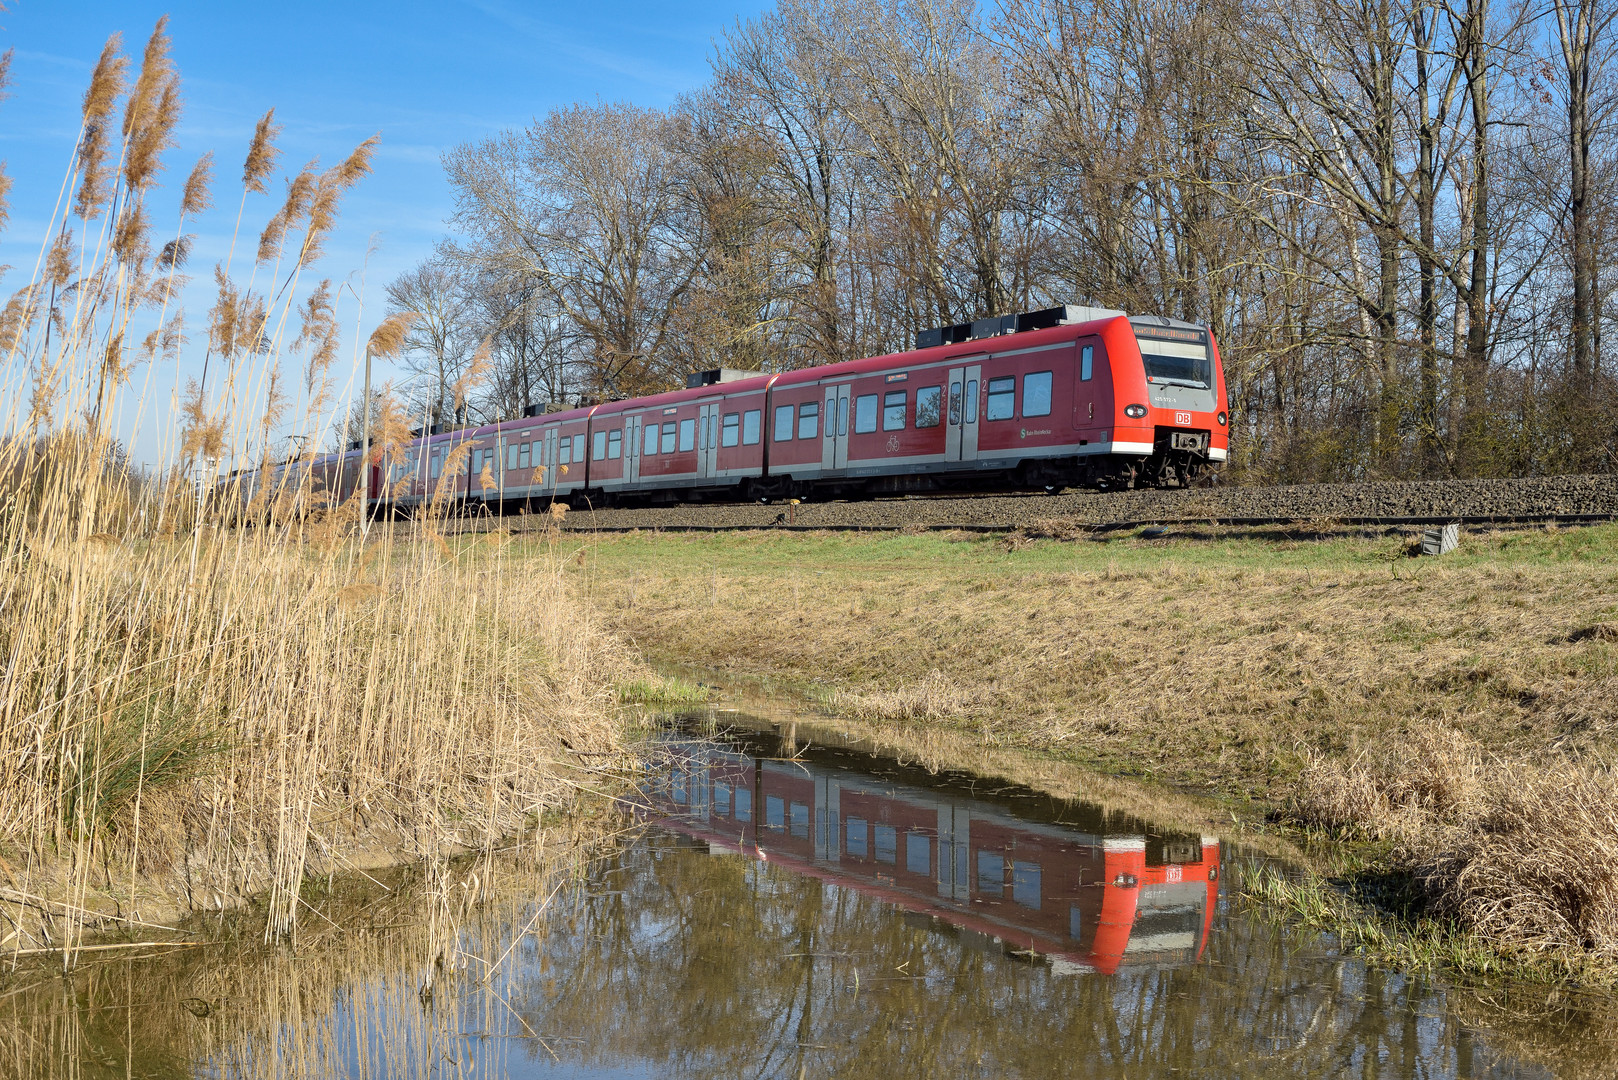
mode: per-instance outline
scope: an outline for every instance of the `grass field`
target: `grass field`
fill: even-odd
[[[947,534],[627,534],[584,540],[573,572],[612,626],[654,659],[785,679],[851,715],[952,725],[998,745],[1034,748],[1106,768],[1277,805],[1315,753],[1351,755],[1421,722],[1442,719],[1494,750],[1593,749],[1611,746],[1618,712],[1618,635],[1605,627],[1618,613],[1618,526],[1476,534],[1443,559],[1412,558],[1407,538],[1340,534],[1306,539],[1282,531],[1062,540]]]

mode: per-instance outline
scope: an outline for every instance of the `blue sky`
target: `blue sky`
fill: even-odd
[[[447,0],[443,2],[149,2],[145,0],[10,0],[0,18],[0,49],[15,47],[11,97],[0,105],[0,154],[13,181],[10,223],[0,238],[0,263],[14,267],[0,281],[0,296],[27,284],[77,132],[79,103],[91,67],[108,34],[122,31],[126,52],[136,58],[159,15],[169,14],[174,57],[184,84],[186,109],[153,217],[160,221],[177,200],[176,187],[199,154],[212,149],[217,163],[214,210],[188,231],[198,235],[190,270],[199,283],[226,254],[240,193],[240,165],[255,121],[271,105],[284,126],[282,170],[312,159],[334,164],[373,132],[383,136],[373,174],[346,200],[339,229],[316,273],[320,277],[356,278],[370,245],[365,326],[381,316],[381,285],[429,253],[452,209],[439,155],[457,144],[523,125],[557,105],[600,98],[663,106],[706,81],[713,41],[729,26],[763,8],[749,0],[551,4],[504,0]],[[267,196],[250,196],[242,230],[249,251],[283,191],[278,178]],[[193,286],[185,301],[193,361],[199,365],[208,294]],[[137,457],[150,457],[151,431],[136,438]]]

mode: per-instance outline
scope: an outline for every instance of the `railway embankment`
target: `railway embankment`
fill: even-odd
[[[1380,519],[1484,520],[1611,515],[1618,516],[1618,475],[1451,481],[1385,482],[1147,490],[1113,492],[1067,491],[1058,494],[898,498],[794,505],[724,504],[576,510],[565,519],[569,529],[806,527],[891,529],[909,527],[1019,528],[1054,518],[1095,526],[1118,522],[1167,522],[1251,520],[1320,522]]]
[[[1538,974],[1613,982],[1618,958],[1618,803],[1611,768],[1618,732],[1618,524],[1464,532],[1459,550],[1440,558],[1417,558],[1407,537],[1382,531],[1270,528],[1114,532],[1066,539],[955,533],[616,533],[572,536],[574,574],[607,624],[656,660],[771,680],[822,703],[831,715],[954,733],[1000,750],[1023,750],[1222,799],[1240,816],[1354,841],[1330,871],[1353,902],[1370,901],[1430,928],[1423,947],[1489,970],[1530,961]],[[1595,480],[1520,486],[1510,512],[1589,512],[1605,488]],[[1425,516],[1383,492],[1374,508],[1387,516]],[[1364,924],[1364,941],[1411,941]],[[1446,936],[1450,923],[1471,928],[1465,943]],[[1482,485],[1486,497],[1502,501],[1501,485]]]

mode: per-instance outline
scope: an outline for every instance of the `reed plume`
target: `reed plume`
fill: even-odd
[[[140,71],[126,101],[122,128],[126,146],[124,168],[125,181],[130,192],[139,192],[151,185],[162,166],[162,154],[173,146],[173,133],[180,116],[179,80],[169,55],[171,40],[165,33],[169,16],[160,17],[145,47]]]
[[[373,331],[368,340],[368,349],[374,357],[393,359],[402,355],[411,328],[420,317],[420,313],[407,311],[394,313],[385,318]]]
[[[278,258],[281,253],[287,234],[298,230],[307,217],[317,187],[316,162],[311,161],[287,182],[287,194],[282,206],[270,220],[261,234],[257,254],[257,263],[263,264]]]
[[[198,159],[188,176],[182,189],[181,212],[182,216],[195,216],[212,208],[211,186],[213,177],[213,151],[208,151]]]
[[[188,235],[177,237],[165,243],[156,260],[156,264],[159,268],[167,270],[178,270],[187,263],[195,239]]]
[[[491,342],[489,338],[484,338],[466,367],[453,382],[451,387],[457,416],[465,409],[469,393],[484,382],[491,367]]]
[[[371,162],[381,135],[373,135],[358,146],[343,163],[323,173],[317,182],[308,206],[308,223],[299,257],[299,266],[311,264],[323,255],[323,242],[335,226],[341,197],[371,171]]]
[[[257,123],[243,167],[243,183],[245,191],[261,194],[268,193],[264,180],[273,173],[274,167],[282,151],[274,144],[282,130],[282,126],[274,122],[274,110],[272,106]]]
[[[78,157],[80,175],[74,213],[83,220],[88,221],[98,216],[110,197],[110,176],[106,170],[109,142],[106,125],[126,84],[128,61],[120,52],[122,35],[114,34],[108,39],[92,72],[91,80],[82,101],[82,121]]]

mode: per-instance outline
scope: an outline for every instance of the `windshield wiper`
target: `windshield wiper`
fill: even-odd
[[[1166,385],[1181,386],[1205,390],[1209,389],[1208,384],[1202,381],[1162,376],[1152,376],[1149,381],[1157,385]]]

